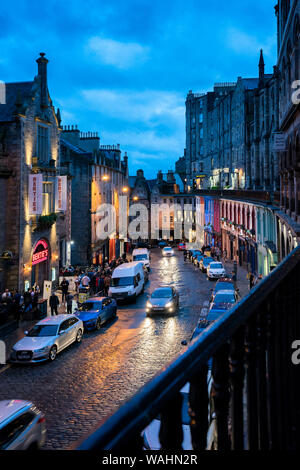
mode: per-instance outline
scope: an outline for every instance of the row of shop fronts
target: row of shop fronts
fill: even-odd
[[[197,242],[201,245],[219,246],[228,259],[237,262],[239,266],[247,267],[248,271],[264,276],[268,275],[287,254],[299,243],[299,239],[290,233],[283,235],[281,216],[278,208],[266,204],[242,201],[206,196],[196,196],[196,208]]]

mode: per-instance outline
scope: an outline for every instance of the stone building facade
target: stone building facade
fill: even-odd
[[[38,74],[31,82],[6,83],[5,103],[0,104],[0,136],[1,200],[0,211],[1,219],[4,223],[1,229],[0,246],[0,275],[1,289],[6,288],[24,290],[37,283],[43,288],[43,281],[48,280],[57,283],[59,264],[66,264],[68,253],[67,246],[70,241],[71,224],[70,219],[70,179],[67,180],[66,193],[66,211],[57,211],[55,206],[57,178],[60,174],[60,113],[54,109],[47,86],[47,60],[42,52],[37,60]],[[29,175],[42,174],[41,214],[33,215],[29,212]]]
[[[204,189],[214,188],[229,189],[252,189],[275,190],[279,187],[277,154],[273,151],[273,137],[278,128],[279,86],[277,69],[271,74],[265,74],[265,67],[262,50],[259,62],[259,78],[246,78],[238,77],[237,82],[231,83],[216,83],[213,91],[205,94],[195,94],[188,92],[186,103],[186,168],[187,188]]]
[[[106,257],[109,260],[124,253],[125,240],[118,237],[113,232],[110,237],[100,238],[96,228],[102,217],[97,212],[101,204],[112,204],[116,212],[116,222],[118,226],[119,206],[120,196],[125,196],[129,193],[128,180],[128,158],[126,153],[122,161],[120,145],[100,145],[100,139],[97,133],[87,132],[82,132],[75,126],[65,126],[62,131],[61,152],[62,164],[69,173],[72,179],[72,230],[71,261],[73,265],[103,264]]]
[[[281,198],[280,203],[281,209],[278,213],[279,251],[281,260],[299,243],[300,237],[300,80],[300,0],[280,0],[275,8],[277,19],[278,35],[278,61],[277,66],[279,77],[279,130],[282,134],[285,142],[285,150],[277,152],[280,164],[280,188]]]

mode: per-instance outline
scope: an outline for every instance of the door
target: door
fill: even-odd
[[[60,326],[59,329],[59,338],[58,336],[59,350],[65,349],[64,348],[69,344],[70,338],[70,331],[68,331],[69,327],[69,324],[70,320],[68,319],[64,321],[63,321]]]
[[[106,322],[111,316],[111,299],[109,298],[105,298],[102,302],[102,310],[101,317],[102,323]]]

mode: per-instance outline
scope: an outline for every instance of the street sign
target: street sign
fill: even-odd
[[[282,132],[276,132],[278,133],[274,133],[274,145],[273,150],[277,152],[281,152],[286,151],[286,134]]]

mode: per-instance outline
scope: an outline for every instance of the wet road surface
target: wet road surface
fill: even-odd
[[[144,293],[137,299],[136,304],[119,305],[117,320],[103,327],[99,332],[85,333],[82,344],[73,345],[58,355],[54,363],[46,363],[31,365],[13,365],[0,373],[0,399],[23,399],[33,401],[46,415],[47,431],[46,449],[64,449],[69,447],[92,431],[100,420],[113,412],[122,404],[131,397],[165,365],[173,359],[182,350],[181,341],[190,338],[198,319],[203,302],[208,299],[211,285],[203,274],[189,263],[184,263],[182,253],[176,252],[173,258],[163,259],[158,248],[152,251],[150,278]],[[145,310],[147,295],[160,285],[171,285],[176,287],[180,295],[180,311],[174,316],[165,316],[146,317]]]

